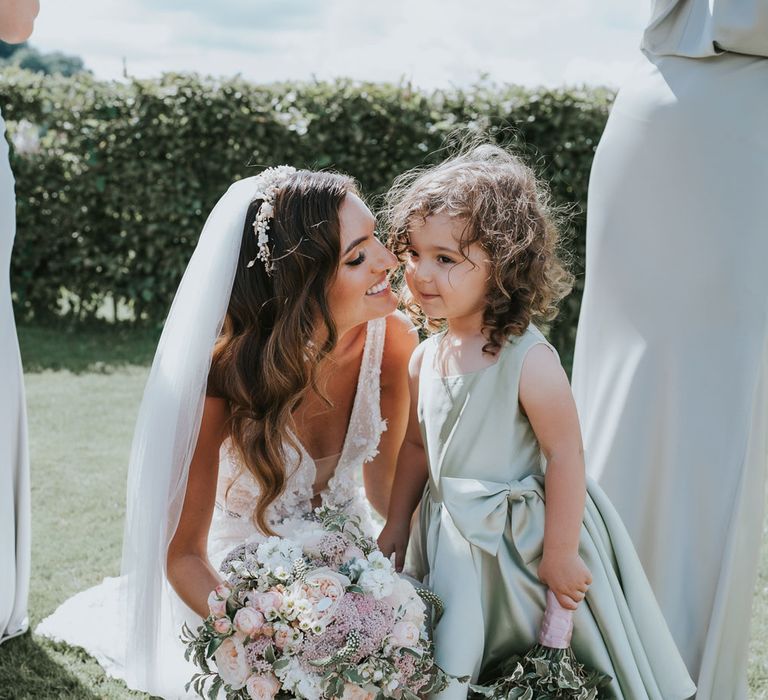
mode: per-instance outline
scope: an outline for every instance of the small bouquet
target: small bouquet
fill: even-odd
[[[539,636],[539,642],[524,657],[512,657],[500,669],[494,682],[483,686],[470,686],[475,695],[493,700],[599,700],[605,696],[600,690],[611,681],[611,677],[598,671],[587,669],[577,661],[570,646],[573,628],[573,612],[561,606],[553,592],[547,590],[547,604]]]
[[[182,639],[187,646],[186,654],[200,669],[186,686],[204,698],[218,698],[222,690],[227,699],[269,700],[279,698],[366,700],[389,698],[416,700],[418,696],[445,689],[450,678],[434,664],[425,600],[440,612],[440,600],[428,591],[418,589],[396,573],[390,561],[378,549],[375,541],[361,533],[359,519],[330,508],[316,509],[316,520],[290,538],[271,537],[259,543],[245,543],[229,553],[220,567],[227,579],[209,596],[210,615],[194,633],[185,624]]]

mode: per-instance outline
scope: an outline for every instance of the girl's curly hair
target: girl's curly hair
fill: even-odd
[[[477,242],[490,257],[491,270],[483,322],[483,332],[489,340],[482,350],[495,355],[509,336],[523,334],[531,322],[541,323],[551,321],[558,313],[558,303],[571,291],[573,279],[559,252],[560,235],[547,188],[517,156],[496,145],[484,144],[466,148],[458,154],[431,168],[412,170],[398,177],[387,195],[388,246],[402,261],[410,245],[410,231],[415,221],[423,222],[431,215],[444,213],[466,222],[459,247],[464,254],[472,243]],[[428,320],[404,287],[403,299],[407,310],[416,323],[432,332],[441,326],[440,320]]]

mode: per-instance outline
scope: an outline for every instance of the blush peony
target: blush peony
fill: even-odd
[[[214,654],[214,658],[219,674],[226,684],[230,685],[233,689],[238,690],[244,687],[249,676],[250,672],[243,644],[235,637],[230,637],[225,640]]]

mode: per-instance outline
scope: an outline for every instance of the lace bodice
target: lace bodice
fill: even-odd
[[[319,494],[322,504],[335,506],[358,515],[371,527],[370,511],[357,476],[363,465],[377,455],[381,435],[386,428],[386,421],[382,419],[380,407],[380,371],[386,328],[386,318],[372,320],[367,324],[365,345],[350,420],[338,464],[325,489]],[[213,552],[221,555],[245,539],[260,535],[253,523],[253,515],[259,492],[259,485],[249,471],[243,468],[227,440],[221,450],[215,514],[209,539],[209,548],[212,560],[217,558]],[[268,508],[267,519],[271,527],[279,533],[289,528],[312,512],[313,487],[316,479],[316,463],[297,439],[298,451],[285,444],[287,484],[285,490]]]

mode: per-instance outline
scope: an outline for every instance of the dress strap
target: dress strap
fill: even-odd
[[[386,333],[386,318],[379,318],[368,322],[367,327],[365,348],[363,362],[361,367],[361,371],[378,373],[380,370]]]
[[[354,424],[350,423],[350,428],[361,431],[354,434],[360,436],[359,443],[362,448],[365,442],[365,454],[363,461],[370,461],[378,452],[378,445],[381,433],[386,429],[386,421],[382,419],[380,404],[381,387],[380,382],[381,366],[386,335],[387,318],[379,318],[368,322],[367,326],[365,347],[359,375],[357,391],[360,396],[360,410]]]
[[[509,337],[507,343],[502,349],[499,361],[500,366],[498,378],[501,385],[508,391],[517,398],[520,378],[525,359],[529,350],[537,345],[544,345],[552,351],[559,362],[559,355],[554,347],[546,338],[537,327],[531,324],[522,335]]]

